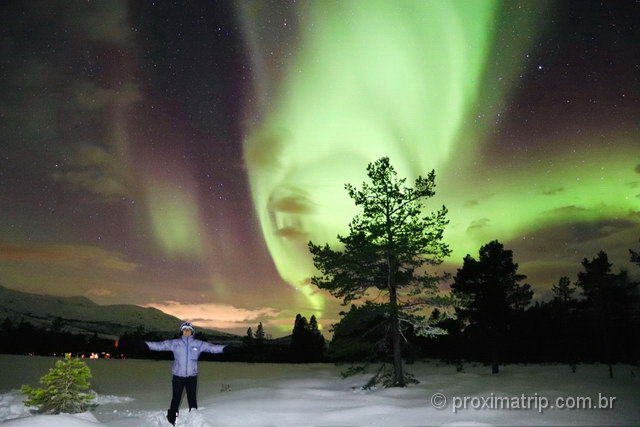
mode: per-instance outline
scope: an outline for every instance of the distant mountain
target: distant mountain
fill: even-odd
[[[105,338],[116,338],[127,332],[132,332],[141,325],[145,331],[168,332],[176,333],[181,320],[154,308],[149,308],[132,305],[99,305],[83,296],[65,297],[27,293],[0,286],[0,322],[8,317],[15,325],[23,320],[42,327],[50,327],[56,319],[61,318],[58,322],[62,329],[73,333],[90,334],[96,333]],[[209,339],[216,339],[224,341],[235,341],[241,338],[237,335],[205,328],[198,328],[198,332],[203,333]]]

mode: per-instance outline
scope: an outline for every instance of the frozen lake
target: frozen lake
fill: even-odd
[[[357,389],[366,376],[353,377],[344,380],[338,375],[342,368],[329,364],[261,364],[210,362],[200,361],[199,366],[198,389],[198,413],[186,413],[186,394],[181,403],[181,413],[177,425],[202,426],[276,425],[282,426],[325,425],[619,425],[640,425],[640,370],[635,366],[615,365],[615,379],[608,378],[608,368],[603,365],[581,365],[574,375],[566,365],[507,365],[499,375],[492,375],[488,366],[466,364],[464,372],[457,373],[454,367],[435,362],[423,362],[405,366],[422,382],[404,389],[381,389],[366,391]],[[96,421],[111,426],[168,426],[165,416],[171,396],[171,361],[85,359],[93,374],[92,387],[100,396],[101,404],[84,418],[29,416],[21,402],[22,398],[16,391],[24,382],[35,386],[39,378],[53,366],[56,358],[0,355],[0,419],[12,425],[96,425]],[[571,406],[576,398],[591,398],[594,406],[598,405],[599,394],[613,404],[613,409],[575,409],[539,408],[542,404],[554,405],[558,396]],[[499,409],[497,399],[504,397],[521,397],[529,398],[529,409]],[[434,393],[442,393],[448,401],[444,409],[436,409],[430,401]],[[459,407],[467,398],[467,408]],[[439,395],[436,405],[443,401]],[[460,408],[454,412],[454,403]]]

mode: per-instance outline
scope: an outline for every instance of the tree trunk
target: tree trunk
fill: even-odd
[[[499,372],[498,353],[497,348],[495,343],[492,344],[491,352],[491,356],[492,374],[498,374]]]
[[[491,358],[492,374],[499,374],[499,348],[500,339],[496,330],[493,327],[492,335],[489,340],[490,346],[490,354]]]
[[[392,319],[392,334],[393,356],[394,374],[395,386],[404,387],[406,386],[403,370],[401,347],[400,323],[398,310],[396,290],[395,287],[391,287],[390,292],[391,313]]]
[[[608,366],[609,376],[612,380],[614,376],[612,364],[613,364],[613,358],[611,350],[613,345],[611,334],[607,332],[615,329],[610,325],[608,321],[608,317],[600,310],[600,320],[598,323],[599,335],[601,339],[602,346],[605,350],[604,349],[604,354],[605,360]]]
[[[609,375],[612,380],[614,376],[613,373],[612,363],[610,361],[608,365],[609,369]]]

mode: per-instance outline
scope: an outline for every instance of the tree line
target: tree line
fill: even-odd
[[[442,333],[429,337],[419,336],[412,327],[403,332],[406,339],[402,355],[408,361],[424,358],[436,358],[453,365],[460,371],[464,369],[464,362],[479,362],[490,365],[493,373],[498,373],[500,363],[566,363],[574,373],[579,363],[605,363],[612,378],[614,363],[638,364],[640,357],[640,344],[636,338],[640,325],[638,283],[631,280],[626,269],[614,273],[606,252],[601,251],[591,259],[583,258],[576,280],[563,276],[552,287],[551,300],[531,303],[532,293],[530,285],[521,282],[527,277],[517,273],[517,264],[513,262],[513,253],[496,240],[482,246],[478,260],[468,255],[451,284],[452,293],[464,302],[451,316],[438,308],[432,310],[428,320],[433,327],[441,329]],[[331,360],[347,362],[380,362],[388,355],[375,345],[378,341],[385,338],[382,330],[376,330],[384,321],[384,311],[378,305],[368,302],[360,306],[352,305],[348,312],[342,312],[342,320],[335,326],[328,356]],[[370,355],[371,348],[379,350]]]
[[[556,361],[570,363],[574,371],[577,362],[605,362],[612,377],[614,362],[638,363],[640,354],[636,337],[639,323],[638,283],[631,279],[627,271],[613,273],[606,252],[601,252],[592,260],[584,259],[575,284],[565,276],[553,287],[554,297],[551,302],[530,304],[533,292],[513,260],[513,253],[496,240],[481,246],[477,260],[468,254],[455,275],[430,273],[429,268],[440,265],[451,252],[447,244],[443,242],[443,232],[448,223],[446,206],[425,216],[422,212],[425,200],[435,195],[435,171],[417,177],[412,187],[406,185],[406,178],[399,178],[388,157],[383,157],[367,166],[368,181],[358,188],[346,183],[345,188],[359,211],[349,224],[348,234],[338,235],[339,249],[309,241],[308,246],[319,274],[311,278],[312,284],[331,293],[350,309],[339,314],[343,317],[333,328],[334,335],[329,348],[329,358],[352,363],[342,374],[346,376],[375,369],[365,388],[377,385],[402,387],[417,380],[405,370],[404,361],[426,356],[439,357],[457,364],[461,370],[463,360],[478,360],[490,364],[493,373],[499,373],[499,363]],[[438,284],[451,279],[450,292],[443,292]],[[630,249],[631,261],[640,265],[640,255]]]
[[[53,355],[60,356],[67,352],[90,355],[92,353],[105,354],[115,354],[114,340],[99,337],[96,332],[92,335],[82,334],[75,334],[64,330],[62,326],[63,322],[61,318],[56,318],[49,327],[39,326],[23,320],[16,322],[7,317],[0,323],[0,353],[13,354]]]
[[[58,317],[48,326],[37,326],[23,320],[17,323],[5,318],[0,325],[0,353],[11,354],[59,356],[69,353],[80,356],[90,357],[93,353],[98,357],[123,358],[172,359],[170,352],[151,352],[142,341],[159,341],[179,337],[180,333],[169,334],[153,331],[146,331],[141,325],[122,335],[117,340],[101,337],[96,333],[92,335],[71,333],[65,329],[64,320]],[[218,343],[239,344],[236,351],[219,354],[204,353],[199,357],[203,360],[290,363],[302,363],[326,361],[326,341],[319,330],[316,318],[312,315],[309,322],[299,313],[295,319],[291,336],[274,339],[265,330],[261,322],[257,326],[255,334],[250,327],[246,335],[240,340],[232,338],[223,341],[219,338],[210,336],[199,331],[195,333],[195,338]]]

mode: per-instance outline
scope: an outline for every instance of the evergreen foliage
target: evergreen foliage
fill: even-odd
[[[309,322],[301,314],[297,314],[293,329],[290,347],[293,357],[300,362],[313,362],[322,360],[324,356],[325,341],[319,329],[315,315],[312,316]]]
[[[571,283],[570,278],[566,276],[564,276],[559,279],[558,284],[552,286],[552,290],[555,300],[563,304],[570,302],[576,289]]]
[[[344,186],[360,211],[349,224],[349,235],[336,237],[344,250],[336,251],[327,244],[323,246],[308,242],[315,266],[322,275],[311,278],[312,284],[328,291],[334,296],[343,300],[343,306],[357,300],[372,301],[377,298],[381,300],[375,308],[380,310],[379,325],[383,333],[372,349],[379,349],[387,356],[367,387],[381,382],[386,386],[404,386],[413,379],[405,374],[402,360],[403,344],[408,341],[404,333],[412,329],[419,335],[436,335],[444,333],[442,329],[433,327],[423,313],[430,306],[455,306],[455,298],[439,294],[437,283],[448,277],[446,273],[440,276],[428,274],[423,267],[439,265],[450,252],[448,247],[442,240],[444,228],[448,222],[446,207],[428,216],[422,216],[424,199],[435,196],[435,172],[431,171],[426,178],[417,177],[414,188],[405,186],[406,178],[398,178],[387,156],[367,165],[367,173],[370,183],[364,183],[359,190],[350,184]],[[361,370],[356,367],[349,372]]]
[[[464,259],[462,268],[458,270],[451,287],[454,295],[459,296],[464,303],[463,307],[458,308],[459,317],[468,321],[471,328],[476,328],[481,331],[490,344],[492,369],[493,373],[499,373],[499,352],[508,331],[512,325],[514,311],[522,311],[529,303],[533,294],[529,284],[519,284],[527,276],[517,273],[518,264],[513,262],[513,255],[511,250],[505,250],[502,244],[495,240],[481,247],[477,261],[468,254]]]
[[[608,256],[604,251],[600,251],[591,261],[586,258],[583,259],[582,264],[584,271],[579,272],[576,284],[584,298],[584,312],[587,317],[589,329],[595,334],[599,349],[604,349],[603,358],[609,366],[609,375],[613,378],[613,364],[615,347],[626,319],[630,319],[636,310],[638,298],[636,291],[638,284],[630,279],[627,272],[623,270],[616,274],[612,273],[611,268],[613,264],[608,262]]]
[[[253,345],[255,340],[254,337],[251,327],[249,327],[246,334],[243,338],[243,344],[246,346],[251,346]]]
[[[28,397],[24,402],[24,406],[38,406],[41,412],[52,414],[65,413],[77,413],[86,411],[90,402],[94,395],[86,392],[90,388],[89,380],[91,373],[85,362],[72,358],[70,354],[66,354],[65,359],[56,361],[55,367],[50,369],[49,373],[43,376],[39,381],[45,388],[33,388],[28,385],[23,385],[20,390]]]
[[[264,345],[266,337],[265,336],[265,331],[264,331],[262,323],[260,322],[256,330],[254,338],[256,344],[259,345]]]

